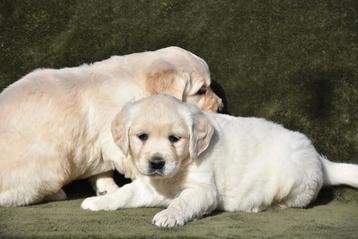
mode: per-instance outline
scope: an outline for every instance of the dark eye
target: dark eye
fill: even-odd
[[[144,142],[145,141],[148,139],[148,134],[144,133],[141,133],[136,136],[140,139],[140,140]]]
[[[168,138],[171,143],[175,143],[179,141],[181,138],[181,137],[173,135],[170,135]]]
[[[203,86],[202,86],[196,94],[197,95],[202,95],[206,94],[207,90],[207,87]]]

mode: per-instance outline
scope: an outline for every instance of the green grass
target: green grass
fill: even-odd
[[[160,209],[151,208],[131,209],[108,212],[91,212],[80,209],[81,199],[72,200],[61,202],[55,202],[27,207],[14,208],[10,209],[0,208],[0,235],[4,238],[24,237],[29,238],[156,238],[356,238],[358,231],[358,201],[353,201],[348,198],[358,196],[358,191],[349,190],[347,198],[341,198],[328,203],[322,198],[320,204],[307,209],[274,209],[259,213],[226,213],[218,212],[199,220],[192,222],[181,228],[161,229],[151,225],[152,218]]]

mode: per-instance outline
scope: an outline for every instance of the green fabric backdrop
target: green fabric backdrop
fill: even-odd
[[[0,90],[35,68],[75,66],[104,59],[111,56],[156,49],[172,45],[180,46],[204,58],[210,66],[212,77],[222,88],[227,99],[227,107],[230,113],[235,115],[264,117],[282,124],[288,128],[301,131],[309,136],[318,150],[332,160],[358,163],[358,1],[198,1],[147,1],[143,0],[101,1],[78,0],[74,1],[34,1],[0,0]],[[24,208],[8,209],[0,208],[0,235],[11,236],[32,236],[36,238],[56,235],[101,237],[105,236],[142,237],[150,236],[163,237],[228,237],[247,236],[286,237],[288,233],[296,237],[312,235],[316,237],[331,237],[342,236],[354,238],[358,232],[358,194],[356,190],[344,188],[339,190],[326,190],[319,198],[320,205],[307,210],[268,211],[260,214],[220,213],[190,224],[183,229],[159,230],[148,224],[157,209],[137,209],[106,213],[92,213],[79,210],[80,200],[45,204]],[[82,196],[72,188],[70,195]]]

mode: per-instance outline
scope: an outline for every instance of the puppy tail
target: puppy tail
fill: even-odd
[[[337,163],[330,161],[325,157],[324,156],[320,156],[321,161],[322,163],[324,175],[324,184],[327,185],[338,185],[343,184],[358,188],[358,165],[349,164],[345,163]]]

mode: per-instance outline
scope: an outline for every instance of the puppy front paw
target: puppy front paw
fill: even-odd
[[[163,210],[156,214],[153,219],[151,223],[159,227],[166,227],[183,226],[185,223],[185,219],[183,215],[178,210],[170,208]]]
[[[118,209],[114,207],[113,208],[111,201],[111,199],[104,196],[100,196],[96,197],[93,197],[87,198],[82,202],[81,207],[81,208],[86,210],[97,211],[103,210],[110,211]]]

